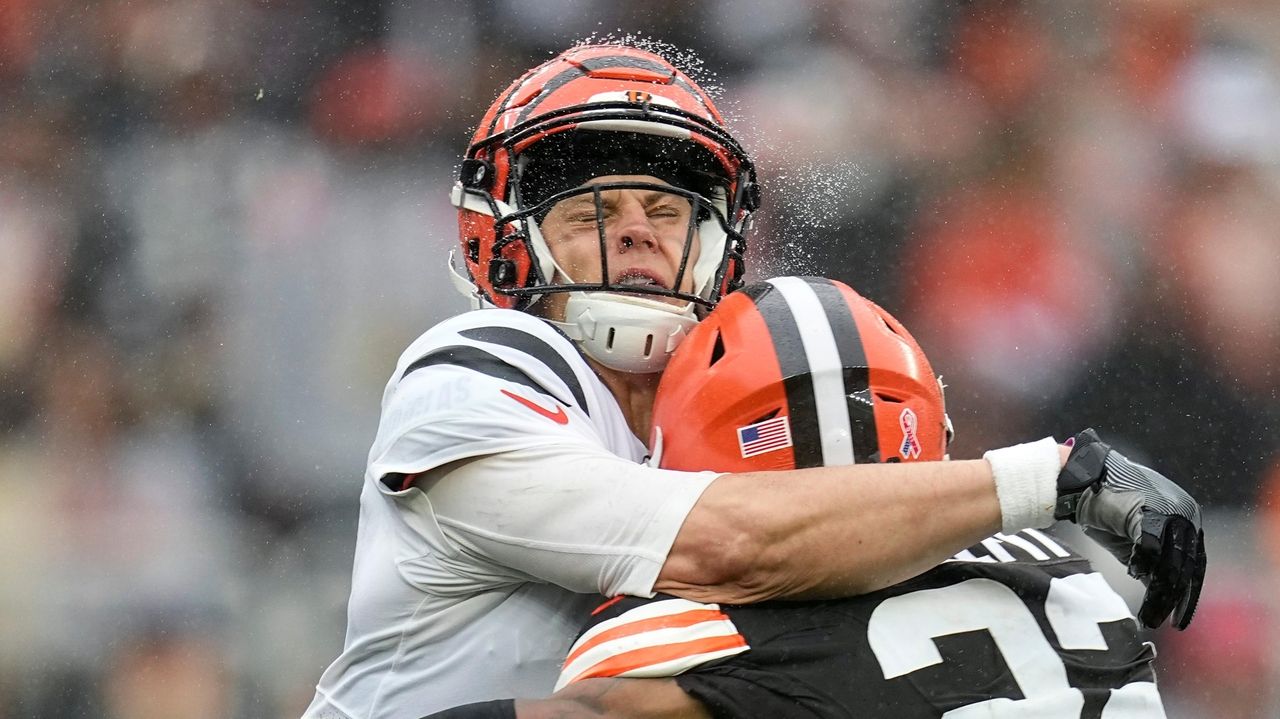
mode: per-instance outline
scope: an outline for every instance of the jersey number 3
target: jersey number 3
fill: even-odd
[[[1079,719],[1084,705],[1084,694],[1069,685],[1066,668],[1023,600],[1009,587],[988,579],[971,579],[954,585],[896,596],[881,603],[872,614],[868,627],[870,645],[887,680],[943,662],[933,638],[964,632],[986,630],[995,642],[1019,687],[1024,699],[994,698],[954,709],[942,715],[945,719],[1008,718],[1034,716],[1049,719]],[[1132,617],[1124,603],[1096,572],[1052,579],[1045,605],[1046,616],[1063,649],[1108,650],[1098,624]],[[1101,719],[1164,716],[1154,683],[1136,682],[1111,691]]]

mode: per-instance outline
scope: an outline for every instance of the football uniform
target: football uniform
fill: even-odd
[[[369,455],[363,488],[344,651],[322,676],[306,718],[416,718],[460,703],[506,696],[549,695],[561,663],[585,613],[602,593],[648,595],[685,516],[716,474],[668,471],[643,465],[646,449],[630,430],[616,401],[568,339],[536,317],[510,310],[486,309],[453,317],[430,329],[404,352],[384,393],[380,426]],[[429,471],[453,463],[448,472]]]
[[[1029,529],[1012,535],[998,534],[912,580],[861,597],[819,602],[775,602],[746,606],[705,605],[662,595],[651,599],[621,598],[601,605],[568,655],[558,686],[598,676],[639,677],[671,676],[716,717],[892,717],[896,719],[990,717],[1106,718],[1164,716],[1151,665],[1155,650],[1139,638],[1136,622],[1123,601],[1083,559],[1043,533]]]

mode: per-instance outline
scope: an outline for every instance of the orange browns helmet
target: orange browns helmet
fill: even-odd
[[[951,431],[941,385],[919,345],[894,317],[841,282],[811,277],[782,277],[751,285],[726,297],[690,334],[674,354],[656,392],[651,443],[662,467],[689,471],[710,470],[731,472],[777,470],[858,463],[943,459]]]
[[[579,45],[527,72],[498,97],[483,117],[466,152],[451,200],[459,210],[461,252],[472,282],[484,300],[502,308],[525,309],[544,292],[576,290],[630,291],[610,286],[606,276],[598,285],[551,286],[555,266],[536,223],[551,205],[579,183],[563,179],[581,164],[564,158],[606,148],[617,156],[655,158],[632,171],[618,171],[618,161],[607,174],[645,174],[688,179],[681,194],[703,196],[697,219],[702,251],[693,263],[694,294],[676,292],[670,288],[642,288],[639,292],[676,296],[705,307],[713,306],[723,294],[741,285],[745,244],[742,233],[759,200],[753,163],[724,126],[723,119],[708,94],[689,77],[657,54],[622,45]],[[541,158],[555,168],[539,174],[533,170]]]

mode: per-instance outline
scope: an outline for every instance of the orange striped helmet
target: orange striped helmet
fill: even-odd
[[[689,471],[710,470],[729,472],[776,470],[870,462],[942,460],[951,432],[941,385],[919,345],[894,317],[841,282],[811,277],[782,277],[751,285],[726,297],[690,334],[674,354],[658,388],[654,407],[652,445],[662,467]]]
[[[623,45],[579,45],[534,68],[510,85],[484,114],[468,148],[451,199],[459,211],[461,252],[471,279],[484,299],[498,307],[524,309],[546,291],[594,290],[675,296],[708,308],[741,283],[746,222],[759,201],[753,163],[728,130],[711,98],[698,84],[658,54]],[[588,153],[611,153],[610,174],[654,175],[672,184],[693,202],[701,198],[695,221],[702,249],[696,260],[685,259],[694,278],[692,294],[668,288],[611,287],[606,272],[598,285],[551,285],[554,264],[537,225],[545,211],[580,184],[573,175],[585,165],[575,160]],[[618,171],[630,158],[644,158],[632,171]],[[539,162],[554,169],[538,172]]]

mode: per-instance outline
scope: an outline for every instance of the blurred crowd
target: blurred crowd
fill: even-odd
[[[1280,7],[1266,0],[1079,0],[654,0],[638,4],[595,0],[0,0],[0,547],[0,718],[297,717],[341,643],[360,480],[382,389],[400,351],[427,326],[466,307],[448,283],[444,263],[457,235],[447,193],[473,123],[510,79],[579,39],[643,39],[712,89],[760,166],[766,204],[751,239],[752,276],[819,274],[848,282],[905,321],[943,374],[957,434],[952,457],[1092,425],[1123,450],[1166,471],[1208,507],[1210,575],[1200,617],[1188,632],[1155,634],[1170,717],[1260,717],[1277,715],[1280,502]]]

